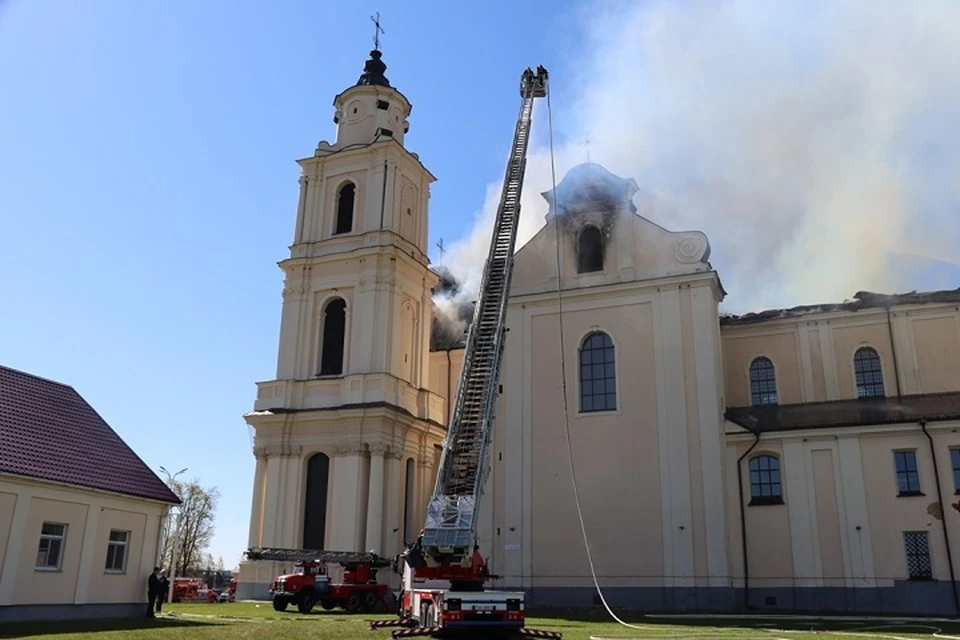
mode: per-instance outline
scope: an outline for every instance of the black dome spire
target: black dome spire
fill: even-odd
[[[377,85],[390,87],[389,80],[383,75],[387,65],[381,59],[382,53],[376,49],[370,52],[370,58],[365,63],[364,68],[364,72],[358,79],[357,85]]]

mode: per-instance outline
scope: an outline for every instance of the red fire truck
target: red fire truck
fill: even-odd
[[[338,606],[348,611],[370,611],[385,598],[388,592],[388,586],[377,582],[378,569],[391,565],[390,561],[368,552],[346,552],[315,550],[254,548],[246,552],[247,558],[253,560],[274,560],[294,563],[293,573],[277,576],[272,582],[270,589],[274,610],[285,611],[289,605],[294,604],[300,613],[309,613],[317,603],[327,611]],[[327,571],[327,563],[339,563],[344,569],[342,583],[331,583]]]

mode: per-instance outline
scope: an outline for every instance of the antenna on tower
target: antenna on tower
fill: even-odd
[[[379,50],[379,35],[385,32],[380,25],[380,15],[378,11],[375,15],[370,17],[371,21],[375,23],[375,31],[374,40],[375,50]]]

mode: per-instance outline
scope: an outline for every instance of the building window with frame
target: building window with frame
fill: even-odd
[[[857,393],[857,398],[876,397],[885,397],[882,369],[880,358],[876,350],[871,347],[861,347],[855,351],[854,364]]]
[[[352,182],[348,182],[341,187],[337,195],[336,220],[334,235],[337,235],[351,232],[354,215],[354,207],[356,187]]]
[[[771,360],[763,355],[755,358],[750,364],[749,373],[751,392],[751,405],[757,405],[778,404],[775,368]]]
[[[67,526],[66,524],[44,522],[42,526],[35,569],[40,570],[60,570],[61,566]]]
[[[322,336],[319,375],[342,375],[345,346],[346,312],[346,302],[341,298],[333,298],[325,305],[323,313]]]
[[[598,272],[603,270],[604,256],[604,248],[603,235],[597,227],[588,224],[581,232],[578,238],[578,273]]]
[[[611,338],[604,332],[595,332],[585,338],[580,349],[580,411],[584,413],[588,412],[613,411],[617,409],[616,392],[615,351]]]
[[[895,469],[897,478],[898,492],[898,496],[917,496],[922,495],[920,484],[917,459],[915,450],[907,451],[894,451]]]
[[[751,494],[750,505],[766,505],[783,504],[779,459],[775,455],[763,454],[752,458],[749,463]]]
[[[111,530],[109,536],[105,566],[105,571],[113,573],[125,573],[127,554],[130,532],[118,530]]]
[[[960,494],[960,448],[951,448],[950,452],[955,488],[955,494]]]
[[[906,559],[909,578],[913,580],[932,580],[932,566],[929,547],[929,537],[927,532],[904,532],[904,539]]]

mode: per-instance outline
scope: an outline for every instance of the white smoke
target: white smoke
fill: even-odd
[[[671,230],[702,229],[713,246],[711,259],[730,295],[723,307],[731,311],[842,300],[863,289],[888,292],[960,284],[955,282],[918,282],[903,255],[948,260],[960,254],[960,131],[955,116],[960,109],[960,4],[947,0],[897,3],[845,0],[813,0],[792,3],[743,1],[675,2],[652,0],[642,3],[589,5],[583,8],[586,53],[572,77],[551,69],[555,120],[569,125],[554,135],[569,142],[556,148],[557,180],[585,155],[578,141],[590,140],[591,159],[618,175],[638,181],[645,215]],[[451,247],[443,262],[464,285],[462,297],[475,296],[490,238],[500,182],[488,186],[486,201],[470,234]],[[530,147],[518,247],[542,227],[547,206],[540,194],[551,186],[548,150],[542,145]],[[541,100],[534,122],[537,139],[546,131],[546,113]]]

